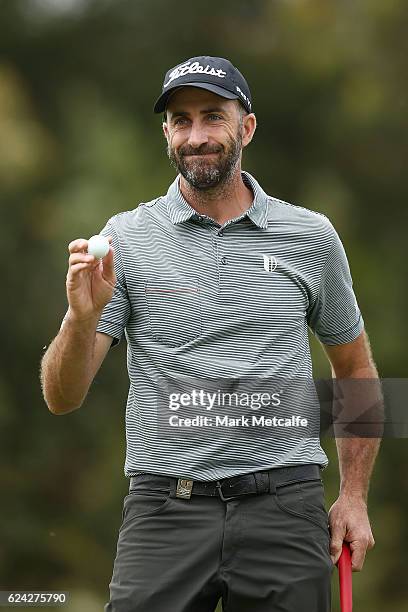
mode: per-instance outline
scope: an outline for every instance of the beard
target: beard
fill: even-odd
[[[238,161],[240,157],[242,146],[242,141],[241,124],[235,138],[230,138],[225,146],[218,144],[214,145],[204,144],[197,148],[194,148],[188,145],[183,146],[176,150],[168,144],[167,149],[167,154],[171,163],[192,187],[198,190],[208,190],[227,183],[234,173]],[[215,152],[216,156],[208,157],[200,157],[199,156]]]

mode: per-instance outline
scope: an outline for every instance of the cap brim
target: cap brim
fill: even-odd
[[[238,99],[238,95],[223,88],[218,86],[211,83],[205,83],[187,82],[174,87],[163,93],[156,101],[153,109],[155,113],[159,113],[164,112],[169,98],[177,89],[181,89],[183,87],[189,86],[207,90],[220,96],[229,99]]]

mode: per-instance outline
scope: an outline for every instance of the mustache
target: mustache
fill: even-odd
[[[218,146],[201,146],[197,148],[194,148],[186,146],[179,150],[179,154],[182,156],[195,155],[203,155],[213,153],[218,153],[222,151],[222,147]]]

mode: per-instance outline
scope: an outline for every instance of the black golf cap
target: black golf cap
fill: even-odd
[[[251,108],[252,104],[250,91],[246,80],[236,67],[228,60],[220,57],[198,56],[189,59],[172,68],[166,73],[162,89],[162,93],[154,105],[154,113],[160,113],[165,111],[168,99],[175,89],[186,86],[192,86],[208,90],[227,99],[238,99],[249,113],[252,112]]]

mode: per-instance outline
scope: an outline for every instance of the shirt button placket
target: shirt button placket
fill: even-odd
[[[225,266],[226,265],[228,264],[228,259],[226,256],[222,256],[220,259],[220,263]],[[223,229],[220,229],[218,232],[218,237],[223,237],[224,233]]]
[[[217,239],[223,237],[224,233],[223,229],[219,229],[212,225],[211,230],[212,236],[217,255],[218,280],[218,292],[221,293],[222,289],[222,284],[221,265],[228,265],[228,258],[225,256],[221,256],[220,249],[219,247],[220,243]]]

